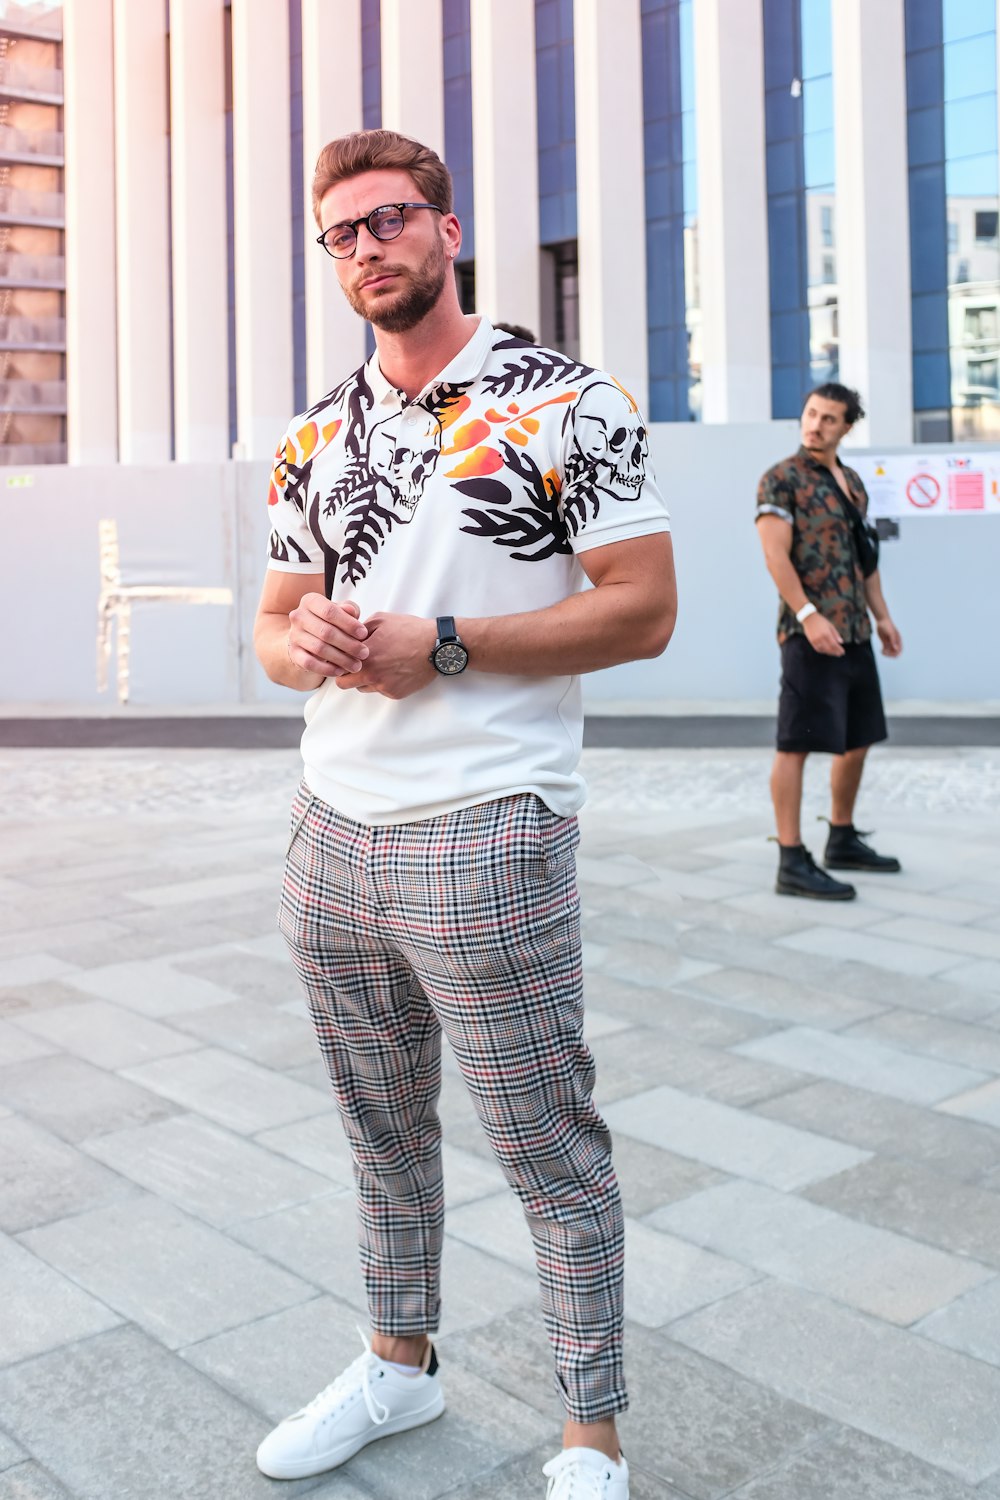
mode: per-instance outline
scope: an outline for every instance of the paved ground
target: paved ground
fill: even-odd
[[[874,757],[862,816],[907,866],[902,877],[864,880],[859,901],[836,909],[774,897],[764,751],[587,751],[592,790],[582,853],[591,1031],[602,1105],[614,1128],[629,1224],[628,1353],[635,1405],[622,1424],[637,1500],[970,1500],[1000,1494],[1000,752],[890,750]],[[559,1420],[536,1310],[527,1234],[486,1153],[454,1072],[443,1090],[449,1209],[442,1361],[450,1410],[433,1428],[375,1445],[336,1477],[278,1488],[256,1474],[252,1455],[259,1436],[354,1357],[363,1311],[353,1252],[349,1165],[273,918],[295,761],[294,751],[0,751],[6,810],[0,837],[0,1500],[234,1500],[305,1493],[344,1500],[541,1500],[540,1465],[557,1447]],[[810,813],[823,810],[819,766],[809,787]]]

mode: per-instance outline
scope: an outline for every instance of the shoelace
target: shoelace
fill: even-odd
[[[369,1341],[359,1329],[359,1333],[365,1346],[364,1353],[353,1362],[329,1385],[308,1403],[303,1412],[329,1415],[341,1400],[351,1395],[360,1387],[370,1419],[377,1426],[385,1423],[389,1416],[389,1408],[378,1401],[372,1388],[372,1374],[376,1360]]]
[[[543,1466],[543,1474],[550,1476],[545,1500],[606,1500],[609,1471],[603,1468],[597,1469],[578,1460],[561,1466],[558,1458]]]

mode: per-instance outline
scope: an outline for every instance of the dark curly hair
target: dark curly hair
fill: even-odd
[[[816,387],[808,393],[803,404],[803,410],[813,396],[842,404],[845,408],[845,419],[850,427],[866,415],[859,392],[838,382],[826,382]]]

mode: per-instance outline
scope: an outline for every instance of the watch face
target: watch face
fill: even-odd
[[[433,654],[433,660],[436,670],[443,675],[454,675],[464,670],[468,662],[468,651],[460,642],[447,642],[437,647]]]

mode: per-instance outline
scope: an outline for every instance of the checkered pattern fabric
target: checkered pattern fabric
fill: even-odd
[[[583,1038],[579,908],[575,875],[576,819],[557,817],[534,795],[509,796],[420,822],[371,827],[348,819],[301,787],[296,799],[279,922],[304,987],[352,1152],[359,1206],[360,1250],[373,1329],[389,1335],[436,1331],[440,1308],[439,1277],[444,1211],[438,1113],[441,1031],[446,1034],[504,1176],[521,1201],[534,1242],[545,1322],[555,1356],[557,1386],[571,1418],[592,1423],[627,1408],[622,1365],[623,1221],[608,1132],[592,1100],[595,1065]]]

